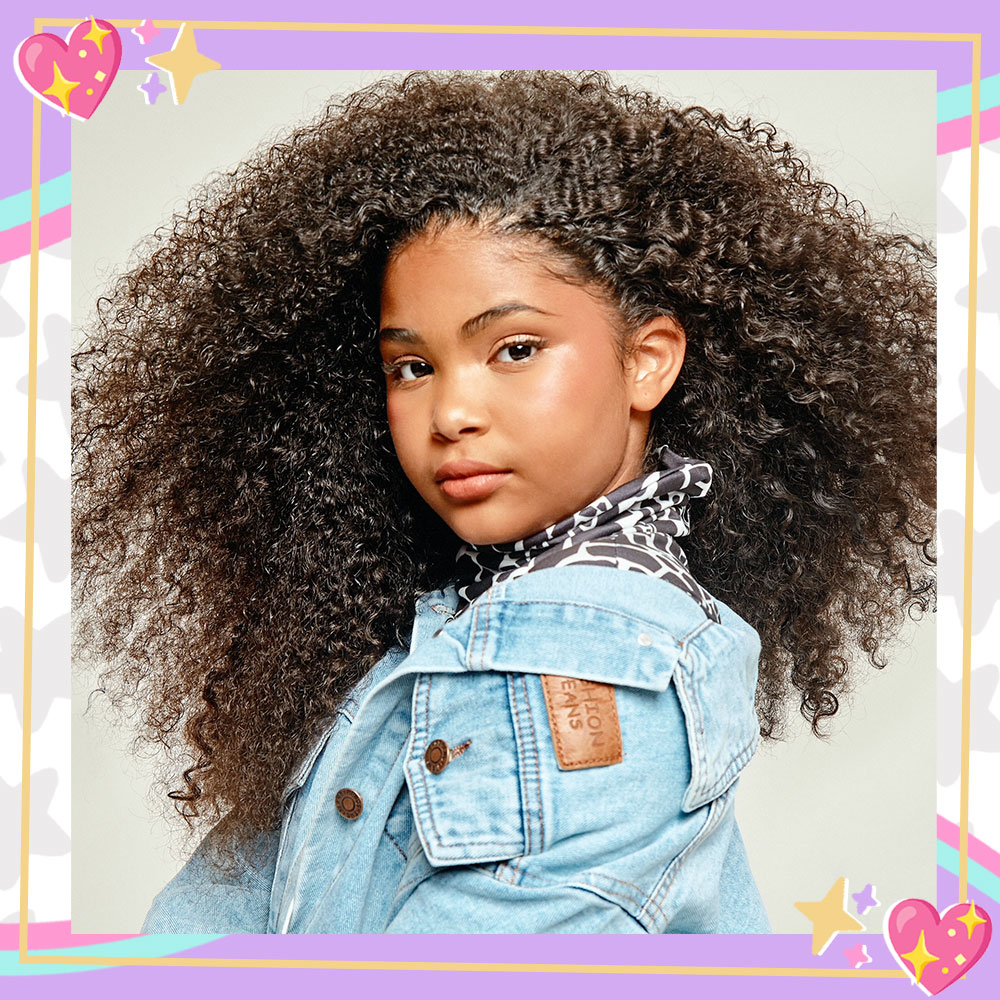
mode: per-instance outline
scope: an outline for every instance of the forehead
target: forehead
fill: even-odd
[[[440,231],[417,236],[389,259],[381,289],[382,324],[424,314],[450,318],[462,324],[479,313],[514,303],[526,304],[538,311],[555,315],[597,311],[609,319],[616,313],[601,289],[571,277],[569,264],[538,240],[525,236],[506,236],[456,223]]]

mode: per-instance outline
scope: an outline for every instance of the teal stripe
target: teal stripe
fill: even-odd
[[[113,955],[123,957],[161,957],[174,955],[216,940],[220,936],[204,935],[149,935],[113,942],[61,949],[30,950],[31,954],[58,956]],[[7,976],[47,975],[87,971],[110,967],[102,965],[57,964],[53,965],[33,964],[19,964],[17,951],[0,951],[0,978]]]
[[[989,896],[995,901],[1000,901],[1000,877],[970,858],[968,862],[968,868],[967,877],[970,888],[969,895],[971,899],[975,896],[970,887],[980,890]],[[959,868],[959,851],[938,840],[937,851],[937,864],[957,876]]]
[[[937,96],[937,124],[943,123],[971,115],[972,107],[972,83],[939,92]],[[1000,73],[980,80],[980,111],[989,110],[1000,105]]]
[[[67,172],[41,184],[40,191],[40,212],[42,216],[69,205],[71,188],[70,179],[71,173]],[[0,231],[7,230],[30,221],[31,213],[31,193],[30,189],[0,200]]]

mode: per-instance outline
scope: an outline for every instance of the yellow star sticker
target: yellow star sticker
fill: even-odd
[[[69,113],[69,95],[73,89],[79,85],[80,81],[72,81],[63,77],[60,71],[58,64],[54,62],[53,64],[54,76],[52,84],[46,90],[42,91],[43,94],[55,97],[62,105],[65,112]]]
[[[926,965],[934,961],[938,961],[939,957],[932,954],[928,951],[925,945],[924,931],[921,929],[917,945],[910,953],[900,953],[900,958],[909,961],[913,968],[915,977],[915,983],[919,984],[921,979],[922,973]]]
[[[188,29],[187,24],[182,23],[173,46],[170,51],[145,58],[146,62],[166,72],[169,76],[174,103],[178,105],[184,102],[195,76],[203,73],[221,68],[219,63],[201,54],[197,49],[193,29]]]
[[[970,902],[968,911],[962,916],[955,918],[966,925],[969,939],[971,939],[974,930],[976,926],[987,922],[984,918],[979,918],[976,914],[974,901]]]
[[[103,40],[107,35],[111,33],[110,29],[105,30],[98,27],[94,18],[91,16],[91,27],[87,34],[82,36],[82,40],[88,40],[94,42],[98,48],[100,54],[103,54]]]
[[[837,880],[822,900],[795,902],[794,906],[813,923],[812,950],[813,955],[822,955],[838,932],[851,932],[864,930],[864,925],[846,911],[847,880],[843,877]]]

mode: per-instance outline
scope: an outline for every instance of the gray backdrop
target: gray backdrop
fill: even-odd
[[[847,875],[853,892],[872,881],[883,904],[908,896],[935,898],[935,745],[924,735],[935,731],[935,624],[931,616],[907,629],[886,671],[863,670],[856,696],[845,701],[825,743],[795,720],[784,743],[763,745],[743,776],[736,808],[750,858],[775,932],[807,933],[811,925],[791,904],[822,897],[836,878]],[[232,167],[257,145],[318,111],[330,93],[350,91],[384,74],[380,71],[214,72],[196,78],[185,105],[173,107],[167,94],[148,107],[134,89],[147,74],[123,71],[91,121],[72,123],[72,302],[74,337],[111,274],[125,264],[134,243],[184,206],[189,189],[212,171]],[[935,74],[931,71],[852,71],[614,72],[619,80],[666,93],[679,101],[771,121],[802,151],[807,151],[818,173],[880,217],[896,216],[901,224],[931,239],[935,235]],[[99,699],[83,714],[94,680],[78,667],[74,677],[72,752],[72,932],[136,933],[153,895],[173,875],[193,846],[163,797],[150,792],[151,764],[128,755],[129,731],[109,727]],[[884,907],[863,918],[869,930],[878,931]]]

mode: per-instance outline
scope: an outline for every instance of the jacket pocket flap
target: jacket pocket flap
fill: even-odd
[[[682,808],[689,813],[720,796],[732,783],[750,760],[759,741],[759,725],[754,709],[754,699],[760,643],[756,631],[741,621],[714,625],[703,630],[689,643],[674,672],[674,683],[685,716],[691,760],[691,779],[682,801]]]
[[[416,827],[424,850],[431,865],[482,863],[520,856],[528,849],[522,812],[522,780],[518,760],[518,744],[505,675],[489,672],[473,674],[419,674],[414,685],[411,735],[407,750],[405,772]]]

